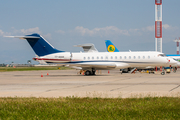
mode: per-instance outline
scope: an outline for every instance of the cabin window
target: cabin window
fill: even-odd
[[[124,59],[126,59],[126,56],[124,56]]]
[[[150,59],[150,56],[148,56],[148,59]]]
[[[99,59],[98,55],[97,58],[98,59]]]
[[[122,56],[120,56],[120,59],[122,59]]]
[[[134,59],[136,59],[136,56],[134,56]]]
[[[111,56],[111,59],[113,59],[113,56]]]
[[[143,59],[145,59],[145,56],[143,56]]]
[[[117,59],[117,56],[115,56],[115,59]]]
[[[94,59],[94,57],[91,58]]]
[[[84,61],[86,58],[87,57],[84,57]]]
[[[106,56],[106,59],[108,59],[108,56]]]
[[[101,56],[101,59],[103,59],[103,56]]]
[[[90,59],[90,57],[87,58]]]
[[[129,56],[129,59],[131,59],[131,56]]]
[[[138,56],[138,59],[140,59],[140,56]]]

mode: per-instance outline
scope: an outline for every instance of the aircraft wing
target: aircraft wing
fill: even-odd
[[[129,67],[129,64],[125,63],[119,63],[115,62],[117,63],[113,62],[80,62],[74,63],[76,62],[72,63],[67,63],[69,67],[75,66],[84,69],[82,68],[89,69],[93,68],[98,69],[113,69],[117,68],[117,69],[121,68],[125,68]]]
[[[86,52],[97,52],[99,51],[95,48],[94,44],[88,43],[88,44],[74,45],[74,47],[82,47],[85,53]]]
[[[170,54],[166,56],[179,60],[180,60],[180,55],[172,55]]]
[[[87,68],[93,68],[91,67],[96,68],[115,68],[116,66],[116,64],[112,63],[107,63],[109,62],[104,63],[98,62],[81,62],[77,63],[69,63],[68,62],[69,66],[75,66],[80,67],[84,68],[82,67]]]

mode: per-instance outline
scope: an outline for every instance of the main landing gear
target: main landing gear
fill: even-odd
[[[163,66],[162,69],[161,75],[165,75],[165,71]]]
[[[85,75],[88,75],[86,76],[91,75],[95,75],[95,71],[96,73],[95,69],[92,68],[92,70],[86,70]]]
[[[165,75],[165,71],[163,66],[162,69],[161,75]],[[174,67],[172,68],[174,73],[176,72],[177,68],[178,67]],[[170,68],[171,70],[171,67]]]
[[[177,67],[173,67],[173,72],[176,73]]]

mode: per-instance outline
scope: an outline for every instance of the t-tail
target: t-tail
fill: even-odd
[[[22,39],[26,39],[34,51],[39,57],[42,56],[46,55],[60,52],[64,52],[65,51],[61,51],[56,49],[47,41],[40,35],[38,34],[30,34],[32,35],[20,36],[6,36],[9,37],[13,37]]]
[[[119,52],[119,51],[115,46],[110,40],[105,40],[106,48],[107,48],[107,52]]]

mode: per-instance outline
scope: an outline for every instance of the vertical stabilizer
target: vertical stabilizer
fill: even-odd
[[[115,46],[110,40],[105,40],[106,48],[107,48],[107,52],[119,52],[119,51]]]

